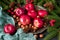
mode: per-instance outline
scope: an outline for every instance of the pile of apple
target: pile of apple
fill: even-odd
[[[30,28],[29,32],[31,30],[33,31],[32,29],[38,30],[39,29],[43,28],[44,26],[43,25],[44,25],[44,18],[48,15],[48,12],[46,10],[40,9],[40,10],[36,10],[35,5],[31,3],[26,4],[23,8],[22,7],[17,8],[14,11],[14,14],[19,18],[19,21],[21,25],[20,26],[21,28],[24,29],[24,28],[29,29]],[[12,24],[7,24],[7,25],[6,24],[4,30],[5,33],[14,34],[16,30],[16,28]],[[31,26],[29,26],[31,24]],[[26,30],[26,31],[28,31]],[[27,25],[27,26],[26,26]],[[27,27],[27,28],[26,27]]]

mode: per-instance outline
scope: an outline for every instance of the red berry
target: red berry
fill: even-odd
[[[20,20],[21,24],[25,25],[30,24],[30,17],[27,15],[21,15]]]
[[[8,24],[4,26],[4,32],[10,34],[14,34],[16,31],[16,29],[12,24]]]
[[[44,27],[43,26],[43,21],[39,18],[35,18],[34,21],[34,26],[40,28]]]
[[[38,14],[40,17],[44,17],[48,15],[48,12],[45,10],[40,10],[39,9]]]
[[[55,25],[53,24],[57,21],[55,20],[50,20],[50,25],[53,26]]]
[[[18,8],[14,10],[16,11],[15,12],[18,17],[24,14],[25,12],[22,8]]]
[[[12,11],[15,9],[13,8],[9,9]]]
[[[34,9],[34,4],[30,3],[28,4],[26,4],[25,7],[26,10],[30,10]]]
[[[29,16],[33,18],[37,17],[37,12],[34,10],[29,10],[28,13]]]
[[[12,10],[8,10],[9,14],[11,11]]]
[[[11,12],[12,16],[14,13],[15,12]]]

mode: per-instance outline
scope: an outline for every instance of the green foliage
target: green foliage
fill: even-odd
[[[58,35],[58,40],[60,40],[60,31]]]
[[[54,32],[50,32],[44,39],[45,40],[50,40],[57,35],[57,31],[52,31]]]
[[[51,33],[53,31],[58,30],[54,27],[48,27],[47,30],[48,33]]]

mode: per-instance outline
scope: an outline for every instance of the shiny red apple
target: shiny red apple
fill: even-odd
[[[36,18],[37,16],[37,12],[34,10],[30,10],[29,9],[28,14],[31,18]]]
[[[42,28],[43,26],[43,21],[39,18],[35,18],[33,23],[35,27]]]
[[[24,8],[16,8],[14,12],[15,12],[15,13],[18,17],[24,14],[26,12],[22,9]]]
[[[34,9],[34,4],[30,3],[29,3],[25,5],[25,9],[28,10],[30,10]]]
[[[10,34],[14,34],[16,32],[16,28],[11,24],[6,24],[4,27],[4,32]]]
[[[41,10],[43,9],[39,10],[38,9],[38,14],[40,17],[44,17],[48,15],[48,12],[45,10]]]
[[[30,24],[30,17],[27,15],[21,15],[20,20],[21,24],[25,25]]]

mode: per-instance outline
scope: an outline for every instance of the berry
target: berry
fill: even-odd
[[[6,10],[10,13],[12,11],[10,10]]]
[[[38,14],[40,17],[44,17],[48,15],[48,12],[45,10],[40,10],[39,9]]]
[[[20,20],[21,24],[25,25],[30,24],[30,17],[27,15],[21,15]]]
[[[18,17],[24,14],[25,12],[22,8],[18,8],[14,10],[16,11],[15,12]]]
[[[39,18],[35,18],[34,21],[34,26],[40,28],[44,27],[43,26],[43,21]]]
[[[25,7],[26,10],[30,10],[34,9],[34,4],[30,3],[28,4],[26,4]]]
[[[40,34],[39,37],[42,38],[45,36],[42,34]]]
[[[37,12],[34,10],[30,10],[29,12],[28,10],[28,15],[32,18],[38,17],[37,16]]]
[[[50,20],[50,25],[53,26],[55,25],[53,24],[57,21],[55,20]]]
[[[15,12],[11,12],[12,16],[14,13]]]
[[[16,29],[12,24],[8,24],[4,26],[4,32],[10,34],[14,34],[16,31]]]

